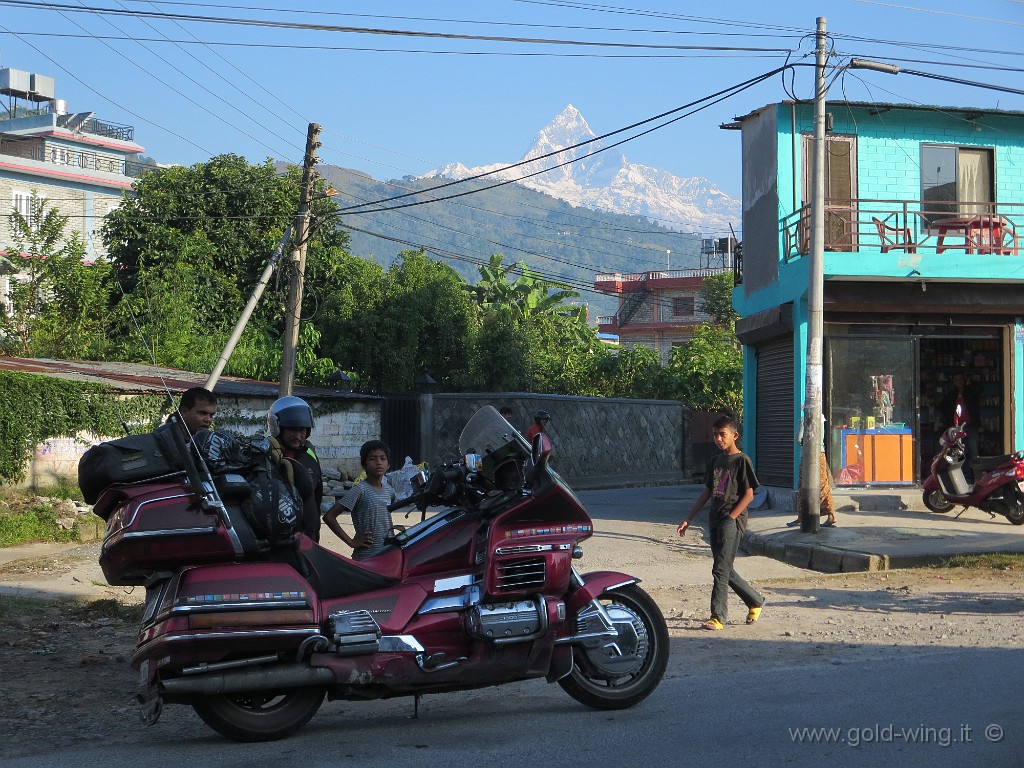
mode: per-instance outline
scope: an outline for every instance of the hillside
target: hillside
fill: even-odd
[[[400,251],[418,247],[444,259],[471,282],[479,276],[477,267],[495,253],[502,253],[507,261],[521,261],[545,277],[566,282],[591,306],[590,316],[614,313],[616,300],[593,291],[594,276],[599,272],[636,272],[666,269],[683,269],[702,266],[699,236],[663,228],[640,216],[618,214],[575,207],[547,195],[513,184],[449,200],[391,211],[342,214],[341,226],[351,232],[352,253],[388,266]],[[322,164],[317,172],[341,193],[335,198],[341,208],[433,188],[439,179],[405,179],[383,183],[359,172]],[[477,180],[446,189],[443,194],[479,189],[487,184]],[[391,203],[395,205],[430,199],[430,195],[419,195]]]

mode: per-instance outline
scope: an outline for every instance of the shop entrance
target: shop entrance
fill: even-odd
[[[1006,436],[1004,412],[1005,390],[1001,332],[995,328],[988,334],[956,335],[943,328],[944,335],[929,335],[920,339],[920,478],[928,473],[931,461],[938,449],[938,441],[944,429],[953,423],[953,413],[957,397],[953,377],[961,376],[965,379],[966,401],[972,425],[977,427],[979,435],[978,455],[999,455],[1005,452]]]
[[[908,485],[919,483],[928,472],[943,430],[951,425],[956,401],[955,376],[964,376],[971,420],[979,432],[979,455],[998,455],[1007,451],[1006,393],[1003,328],[893,326],[872,334],[868,327],[835,325],[826,329],[825,384],[826,452],[837,486]]]

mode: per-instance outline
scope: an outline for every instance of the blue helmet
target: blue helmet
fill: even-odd
[[[267,421],[267,432],[272,437],[279,437],[282,428],[304,429],[313,430],[313,418],[311,409],[307,402],[296,396],[287,396],[278,399],[272,405],[268,412]]]

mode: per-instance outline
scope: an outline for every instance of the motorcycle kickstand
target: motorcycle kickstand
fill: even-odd
[[[963,506],[963,508],[956,514],[954,519],[959,519],[959,518],[963,513],[967,511],[968,507],[969,506]]]
[[[419,715],[419,707],[422,694],[418,693],[414,693],[414,710],[413,714],[410,719],[418,719]]]

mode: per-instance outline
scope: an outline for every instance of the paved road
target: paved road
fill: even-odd
[[[7,768],[115,768],[140,765],[260,766],[366,764],[416,768],[425,766],[470,767],[481,764],[553,766],[692,765],[743,766],[899,765],[907,768],[974,765],[990,767],[1020,766],[1024,740],[1019,703],[1023,680],[1019,651],[984,649],[979,651],[907,649],[900,655],[877,661],[822,657],[796,664],[784,645],[701,636],[674,640],[668,677],[650,699],[629,711],[605,713],[586,710],[557,688],[538,681],[462,694],[425,697],[419,719],[410,719],[412,699],[362,703],[328,702],[307,727],[290,740],[264,745],[236,745],[212,735],[188,709],[175,706],[150,730],[128,720],[122,742],[64,747],[58,739],[30,757],[0,761]],[[737,656],[751,659],[745,669],[729,672],[702,670],[695,662],[702,642],[735,642]],[[803,741],[798,733],[801,728],[836,729],[829,737]],[[951,669],[958,679],[978,684],[951,684]]]

